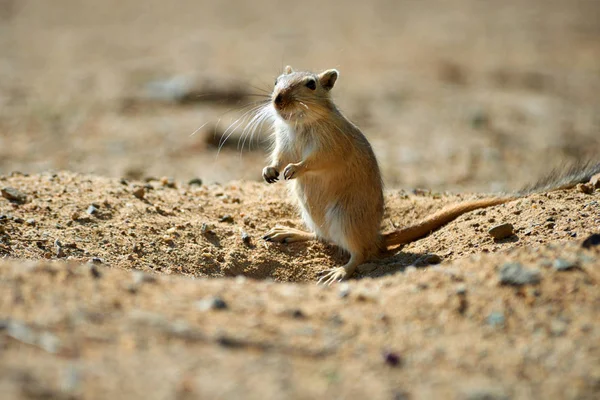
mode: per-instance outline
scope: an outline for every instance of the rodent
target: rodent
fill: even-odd
[[[270,164],[263,169],[263,178],[268,184],[277,181],[281,173],[284,179],[290,181],[291,191],[296,199],[309,232],[277,226],[264,235],[265,240],[285,243],[318,239],[332,242],[350,254],[348,264],[325,271],[318,283],[330,284],[351,277],[357,266],[384,251],[423,237],[467,212],[508,202],[530,193],[571,187],[600,172],[600,163],[575,166],[561,174],[553,174],[533,186],[515,194],[459,203],[437,212],[415,225],[384,234],[380,229],[384,213],[383,183],[377,160],[371,146],[361,130],[346,118],[334,104],[330,94],[340,74],[336,69],[330,69],[320,73],[297,72],[288,65],[277,79],[269,102],[265,106],[273,118],[275,144],[270,159]]]

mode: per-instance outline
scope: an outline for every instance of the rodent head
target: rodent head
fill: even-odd
[[[330,91],[333,87],[339,75],[338,71],[334,69],[327,70],[319,74],[315,74],[308,72],[294,72],[291,67],[287,66],[282,74],[276,79],[274,89],[272,93],[272,105],[278,116],[288,123],[309,123],[322,118],[327,118],[328,114],[334,107],[330,95]]]

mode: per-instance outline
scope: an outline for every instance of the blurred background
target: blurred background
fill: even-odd
[[[217,156],[220,135],[258,100],[254,95],[270,91],[275,78],[287,63],[296,69],[317,71],[335,67],[342,73],[332,94],[340,108],[364,131],[376,150],[388,187],[427,187],[435,190],[492,191],[515,188],[563,162],[600,155],[600,2],[596,0],[402,0],[281,2],[273,0],[236,1],[82,0],[0,0],[0,175],[16,170],[32,173],[56,168],[125,178],[172,177],[183,180],[199,177],[208,182],[241,179],[259,180],[267,151],[260,136],[244,143],[237,128]]]

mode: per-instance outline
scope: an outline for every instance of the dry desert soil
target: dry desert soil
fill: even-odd
[[[530,195],[510,203],[468,213],[428,236],[360,266],[352,280],[326,287],[315,284],[322,270],[343,264],[349,257],[332,245],[319,242],[280,244],[264,242],[262,235],[276,224],[303,228],[294,204],[282,182],[270,186],[259,179],[267,152],[268,127],[260,127],[252,139],[243,135],[252,107],[286,64],[315,71],[335,67],[342,72],[332,95],[343,111],[365,131],[379,159],[387,188],[384,232],[414,223],[447,205],[517,189],[565,163],[600,159],[600,3],[592,0],[421,1],[371,2],[184,1],[0,0],[0,349],[0,399],[316,399],[600,399],[600,185],[595,181],[565,190]],[[512,235],[494,240],[488,229],[511,223]]]

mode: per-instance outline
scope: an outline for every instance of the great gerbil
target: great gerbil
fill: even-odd
[[[583,165],[544,180],[538,185],[517,194],[461,203],[439,211],[418,224],[386,234],[380,232],[384,210],[383,184],[376,157],[368,141],[361,131],[342,114],[332,101],[330,93],[339,75],[338,70],[330,69],[318,74],[307,72],[294,72],[289,65],[277,79],[269,102],[261,112],[269,114],[273,117],[275,143],[270,164],[263,169],[263,177],[267,183],[274,183],[282,172],[284,179],[289,181],[309,232],[286,227],[275,227],[264,236],[264,240],[288,243],[316,239],[332,242],[350,254],[350,259],[346,265],[325,271],[319,282],[327,284],[349,278],[354,272],[357,266],[386,249],[421,238],[466,212],[511,201],[527,193],[567,187],[586,181],[593,175],[600,172],[600,163]]]

